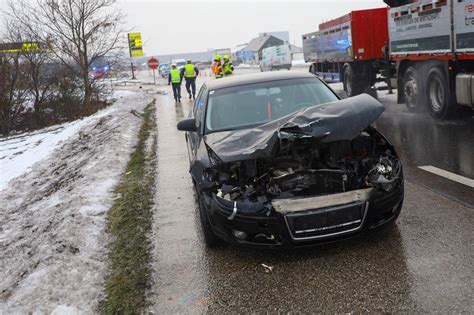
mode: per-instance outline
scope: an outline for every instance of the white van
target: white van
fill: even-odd
[[[289,45],[281,45],[277,46],[274,46],[266,48],[262,50],[262,58],[260,62],[260,71],[270,71],[282,69],[286,69],[290,70],[292,62],[291,57],[291,53]]]

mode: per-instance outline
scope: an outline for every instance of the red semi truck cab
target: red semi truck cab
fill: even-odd
[[[377,74],[385,58],[384,49],[388,44],[387,7],[373,9],[353,11],[346,15],[320,24],[318,31],[303,35],[303,50],[306,62],[313,62],[310,71],[328,81],[340,81],[344,83],[344,88],[349,96],[360,94],[367,88],[375,84]]]

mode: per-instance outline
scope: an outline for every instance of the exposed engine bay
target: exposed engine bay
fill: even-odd
[[[375,129],[368,127],[352,140],[344,140],[324,143],[314,137],[304,137],[288,140],[280,140],[277,151],[272,158],[263,158],[224,163],[215,163],[212,167],[205,170],[203,176],[208,183],[213,182],[207,187],[218,196],[229,201],[254,202],[265,204],[274,199],[326,195],[373,187],[388,191],[394,188],[401,172],[401,164],[392,147]]]

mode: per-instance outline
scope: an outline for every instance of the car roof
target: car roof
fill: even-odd
[[[312,78],[318,78],[313,74],[308,72],[290,71],[279,71],[277,72],[267,72],[255,73],[240,75],[236,75],[229,77],[214,80],[206,82],[206,86],[211,90],[215,90],[230,87],[248,84],[258,83],[271,81],[291,79]]]

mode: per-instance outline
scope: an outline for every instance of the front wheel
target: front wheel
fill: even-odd
[[[202,234],[206,247],[211,248],[222,246],[225,243],[217,236],[216,236],[212,229],[207,210],[203,201],[201,194],[195,186],[195,192],[198,205],[200,223],[201,227]]]
[[[447,78],[443,70],[439,67],[434,67],[429,70],[427,77],[427,109],[429,113],[433,118],[441,120],[446,118],[448,116],[452,102],[451,102],[447,79]]]

